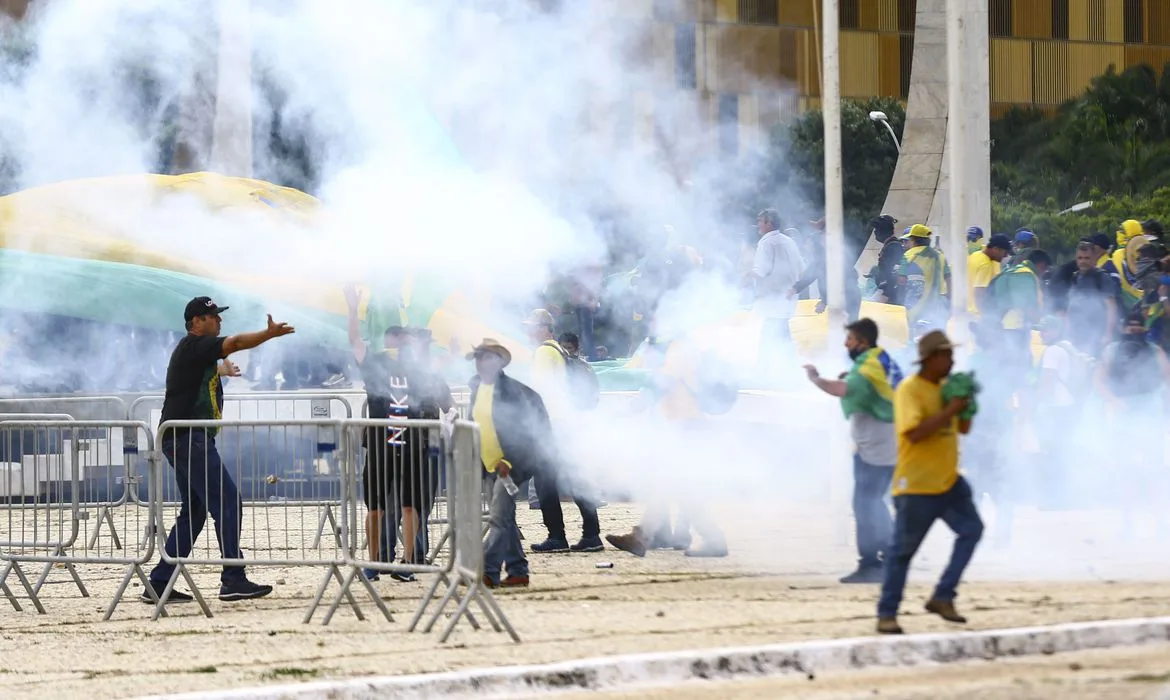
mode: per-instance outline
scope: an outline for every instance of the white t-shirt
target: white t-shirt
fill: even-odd
[[[753,309],[766,318],[787,318],[792,316],[796,300],[788,297],[788,293],[803,274],[805,263],[796,243],[792,238],[775,230],[764,235],[758,242],[751,271],[759,278],[757,282],[757,299]]]
[[[1041,368],[1044,373],[1052,369],[1056,374],[1056,381],[1053,388],[1051,405],[1055,407],[1065,407],[1073,405],[1074,401],[1067,385],[1070,380],[1072,359],[1067,349],[1059,345],[1049,345],[1043,352],[1041,359]]]

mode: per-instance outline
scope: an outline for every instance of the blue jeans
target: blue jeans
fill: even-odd
[[[243,559],[240,546],[242,502],[239,490],[221,460],[213,437],[207,437],[202,429],[194,429],[188,434],[168,435],[162,446],[164,454],[174,469],[181,502],[181,509],[165,545],[166,554],[177,559],[190,556],[196,540],[204,528],[209,510],[214,519],[217,539],[224,559]],[[173,574],[175,566],[160,559],[150,576],[152,582],[165,583]],[[220,581],[225,583],[245,580],[244,564],[224,566]]]
[[[910,562],[935,521],[941,519],[957,535],[951,557],[931,597],[940,601],[953,601],[956,596],[956,589],[982,535],[984,526],[974,504],[971,488],[964,478],[960,477],[948,492],[936,495],[902,495],[894,497],[895,512],[894,536],[884,561],[884,577],[877,615],[882,618],[896,617],[903,595]]]
[[[878,567],[892,538],[893,524],[886,500],[894,471],[894,466],[879,466],[868,464],[855,452],[853,462],[854,485],[853,498],[853,510],[856,526],[856,536],[859,559],[859,568]]]
[[[516,503],[514,497],[507,492],[502,481],[493,477],[492,499],[490,504],[489,529],[484,545],[484,573],[491,581],[499,583],[501,568],[506,566],[507,574],[514,577],[527,577],[529,573],[528,564],[520,537],[520,532],[516,522]]]

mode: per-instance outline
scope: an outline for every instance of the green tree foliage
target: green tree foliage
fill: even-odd
[[[847,232],[857,245],[864,241],[868,221],[881,211],[894,172],[898,151],[885,126],[869,119],[870,111],[883,111],[900,140],[905,120],[905,108],[894,98],[874,98],[866,101],[842,101],[842,151],[844,206]],[[803,206],[785,202],[786,210],[795,216],[816,218],[823,214],[824,190],[824,125],[822,113],[817,109],[806,113],[791,123],[778,126],[771,134],[769,157],[762,170],[759,189],[755,194],[757,206],[778,206],[777,193],[794,193]]]

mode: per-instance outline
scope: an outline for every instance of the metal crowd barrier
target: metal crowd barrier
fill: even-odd
[[[421,573],[437,575],[436,582],[424,597],[410,629],[414,629],[444,581],[449,592],[425,630],[429,632],[460,585],[471,585],[441,638],[444,642],[464,614],[476,630],[479,624],[462,603],[477,599],[495,630],[503,623],[515,639],[515,634],[483,585],[481,477],[475,425],[461,420],[444,429],[441,421],[310,420],[300,421],[172,421],[160,425],[149,482],[162,485],[166,470],[179,473],[185,491],[201,501],[186,517],[178,516],[174,530],[178,547],[168,552],[166,543],[176,508],[165,500],[162,488],[152,488],[152,508],[162,560],[174,568],[154,612],[154,619],[165,613],[166,601],[178,580],[183,579],[206,617],[212,614],[188,569],[192,566],[320,567],[326,570],[303,619],[309,623],[333,580],[340,586],[322,621],[326,625],[344,601],[359,619],[365,619],[350,588],[358,581],[388,621],[394,619],[370,581],[373,572],[403,576]],[[307,428],[331,439],[329,452],[339,468],[341,514],[335,539],[323,541],[314,535],[325,501],[309,501],[273,507],[269,502],[243,503],[238,486],[246,477],[244,455],[218,460],[209,452],[208,430],[250,431],[255,451],[277,445],[289,450],[290,434]],[[428,530],[425,520],[432,496],[445,480],[450,511],[443,529],[449,544],[447,556],[426,557],[424,544],[414,549],[411,562],[395,561],[384,547],[395,545],[400,516],[417,515],[420,535]],[[359,546],[359,520],[365,524],[367,488],[384,494],[383,529],[370,521],[370,529],[379,545],[370,550]],[[223,541],[225,531],[239,527],[239,552],[227,536],[225,553],[213,536],[198,537],[207,521],[197,516],[210,506]],[[357,450],[363,434],[384,444],[382,463],[372,454],[373,473],[365,473]],[[458,440],[472,445],[472,449],[454,449]],[[388,506],[397,500],[401,515]],[[459,552],[464,546],[480,552]]]
[[[0,398],[0,412],[26,414],[67,414],[77,419],[92,420],[126,420],[128,416],[128,409],[124,400],[117,396],[68,396],[55,397]]]
[[[7,501],[5,522],[0,523],[0,558],[7,563],[0,575],[0,588],[17,611],[21,608],[7,587],[7,577],[14,572],[38,613],[46,612],[38,594],[55,565],[66,569],[82,597],[91,596],[75,566],[83,564],[122,565],[125,569],[121,583],[103,618],[109,620],[135,573],[146,584],[142,565],[153,557],[153,544],[149,536],[150,515],[138,509],[116,508],[125,503],[120,474],[131,469],[134,462],[142,458],[136,446],[145,443],[147,460],[153,452],[153,437],[145,423],[130,421],[77,421],[69,418],[44,420],[25,415],[21,419],[0,421],[0,443],[8,457],[3,494]],[[45,564],[37,583],[30,585],[21,564],[41,563]],[[127,541],[118,536],[119,526]],[[91,519],[91,510],[96,511],[97,519]],[[19,454],[19,465],[11,459]]]

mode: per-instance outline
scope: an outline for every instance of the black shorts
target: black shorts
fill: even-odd
[[[408,429],[395,444],[387,443],[386,434],[370,435],[367,444],[364,469],[362,476],[364,502],[368,510],[385,510],[388,503],[424,511],[430,510],[439,486],[438,462],[431,458],[426,429]]]

